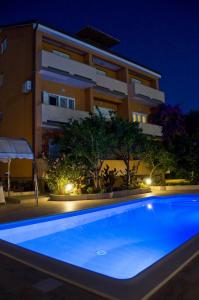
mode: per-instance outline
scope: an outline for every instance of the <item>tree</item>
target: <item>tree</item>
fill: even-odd
[[[188,171],[189,177],[192,183],[199,183],[199,111],[191,111],[190,113],[186,115],[186,135],[183,140],[184,144],[184,150],[185,148],[183,159],[184,157],[184,163],[186,166],[186,170]]]
[[[149,166],[150,170],[150,178],[153,179],[154,173],[158,171],[162,173],[163,177],[166,171],[174,167],[174,158],[172,154],[165,150],[165,149],[162,143],[151,139],[152,140],[147,140],[147,142],[145,145],[145,149],[142,153],[141,155],[144,162]]]
[[[101,175],[100,175],[102,179],[103,185],[105,189],[106,192],[112,192],[113,190],[114,185],[116,181],[116,178],[118,174],[118,172],[115,167],[112,171],[108,165],[107,164],[101,172]]]
[[[91,114],[87,117],[79,121],[71,121],[64,126],[63,136],[61,139],[61,147],[63,152],[73,161],[81,163],[90,175],[93,180],[95,190],[98,191],[100,188],[100,178],[99,174],[104,160],[108,157],[115,143],[115,138],[114,134],[110,130],[110,121],[106,119],[103,115],[99,113],[100,114]]]
[[[161,125],[163,128],[162,132],[163,134],[163,143],[164,141],[166,147],[169,149],[173,146],[173,141],[179,136],[183,136],[185,133],[185,120],[184,115],[183,115],[179,106],[174,106],[163,104],[158,107],[154,108],[149,116],[149,122],[153,123],[154,124]]]
[[[172,141],[172,145],[168,148],[173,154],[175,156],[175,160],[176,166],[174,174],[177,177],[181,177],[189,179],[193,183],[199,183],[199,111],[192,111],[184,116],[185,124],[185,131],[183,135],[175,136]]]
[[[144,135],[143,135],[138,123],[129,122],[128,120],[125,120],[118,117],[112,117],[111,120],[111,130],[115,137],[116,137],[117,141],[116,147],[114,148],[114,152],[117,158],[121,159],[124,161],[126,168],[126,187],[129,188],[131,180],[131,177],[132,173],[130,169],[130,160],[136,159],[140,154],[145,139]]]
[[[55,158],[57,159],[49,159],[48,164],[48,168],[46,176],[46,182],[48,186],[50,191],[57,194],[64,194],[65,192],[65,188],[66,184],[71,183],[73,183],[76,191],[80,190],[84,175],[81,169],[81,165],[74,165],[72,161],[68,159],[65,155],[60,155],[62,156]]]

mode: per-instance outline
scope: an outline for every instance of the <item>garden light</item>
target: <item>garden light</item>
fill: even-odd
[[[70,183],[69,183],[65,185],[65,192],[67,193],[71,192],[74,188],[74,184]]]
[[[149,177],[145,179],[145,182],[147,185],[151,185],[152,183],[151,177],[150,179]]]

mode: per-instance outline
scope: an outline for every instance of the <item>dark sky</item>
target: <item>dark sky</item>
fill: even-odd
[[[58,0],[54,1],[50,0],[19,1],[11,0],[0,0],[0,22],[2,25],[26,20],[37,19],[55,27],[66,31],[73,34],[85,25],[92,25],[120,39],[121,43],[113,49],[138,62],[154,69],[162,73],[161,85],[161,89],[165,91],[167,102],[171,104],[180,104],[184,111],[192,109],[199,109],[199,10],[199,5],[197,0],[167,1],[152,1],[140,0],[132,1],[118,0],[112,1],[106,0],[86,0],[82,1],[76,0]]]

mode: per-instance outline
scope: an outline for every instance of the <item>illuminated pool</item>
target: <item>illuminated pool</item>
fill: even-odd
[[[52,258],[67,263],[117,279],[128,279],[133,277],[153,264],[199,232],[199,196],[195,195],[181,196],[157,197],[151,197],[146,200],[134,201],[123,204],[113,205],[101,208],[85,210],[80,212],[63,214],[7,224],[0,225],[0,239],[32,251]]]

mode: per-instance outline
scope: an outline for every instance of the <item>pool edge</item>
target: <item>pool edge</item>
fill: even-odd
[[[111,300],[129,300],[133,298],[135,300],[140,299],[147,300],[172,278],[192,260],[199,254],[198,246],[199,244],[199,234],[198,234],[164,257],[131,279],[116,279],[99,274],[76,266],[71,265],[43,255],[35,253],[0,239],[0,253],[4,255],[20,262],[26,265],[49,275],[63,281],[95,294]]]

